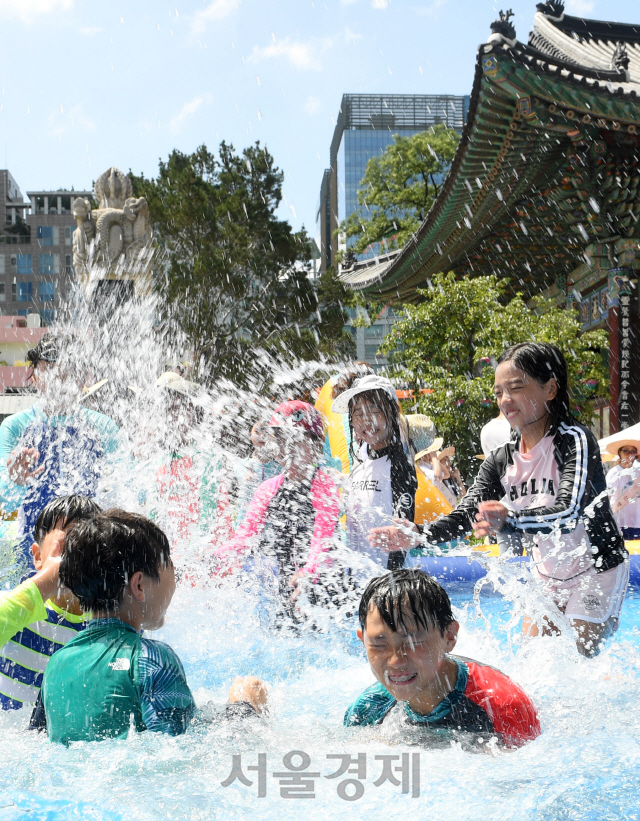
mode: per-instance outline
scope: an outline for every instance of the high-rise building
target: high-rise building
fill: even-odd
[[[372,157],[379,156],[393,141],[394,135],[407,137],[428,129],[437,124],[442,124],[461,132],[467,117],[470,97],[449,95],[382,95],[344,94],[330,148],[330,166],[323,174],[317,211],[317,222],[320,239],[320,272],[335,264],[339,247],[336,232],[340,223],[358,208],[358,191],[368,162]],[[377,369],[384,368],[388,361],[377,353],[381,343],[397,318],[391,307],[386,309],[366,327],[361,327],[350,320],[346,328],[352,334],[356,347],[358,360],[366,361]],[[379,249],[372,249],[371,256]]]
[[[58,307],[65,298],[73,281],[73,234],[76,224],[73,214],[73,202],[76,197],[93,198],[92,191],[28,191],[28,200],[24,199],[19,187],[8,170],[0,170],[0,203],[4,203],[4,224],[0,224],[0,315],[22,316],[37,313],[46,326],[54,321]]]
[[[439,95],[384,95],[344,94],[330,148],[330,167],[323,172],[317,215],[318,232],[321,240],[321,272],[334,264],[338,250],[338,239],[335,232],[341,222],[358,208],[358,191],[368,162],[372,157],[379,156],[392,141],[395,134],[406,137],[421,132],[437,124],[442,124],[461,132],[468,113],[469,96]]]

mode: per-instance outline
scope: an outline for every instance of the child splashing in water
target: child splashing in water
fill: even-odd
[[[79,338],[72,333],[56,330],[48,333],[26,354],[31,366],[29,375],[37,390],[38,400],[32,407],[6,418],[0,427],[0,503],[4,512],[18,511],[19,563],[30,566],[35,523],[40,512],[53,498],[70,494],[95,497],[103,476],[113,469],[115,455],[120,443],[118,428],[109,417],[84,407],[80,403],[88,366],[84,360]]]
[[[181,662],[170,646],[143,636],[143,631],[157,630],[162,626],[176,586],[168,538],[153,522],[139,515],[113,509],[76,524],[67,535],[60,565],[60,580],[77,598],[85,611],[92,611],[93,617],[87,627],[53,655],[46,668],[42,689],[49,740],[65,744],[77,741],[91,741],[127,737],[132,726],[137,730],[179,735],[185,732],[196,714],[196,707]],[[252,716],[266,710],[267,694],[263,683],[253,677],[236,678],[230,689],[228,704],[219,719]]]
[[[415,511],[415,496],[418,485],[415,466],[409,454],[408,444],[403,438],[400,409],[392,383],[386,378],[372,374],[355,379],[350,387],[335,397],[332,408],[335,413],[348,414],[353,466],[350,477],[347,507],[347,540],[349,548],[356,552],[365,554],[384,569],[397,569],[403,566],[405,553],[398,549],[388,554],[366,538],[369,530],[391,519],[394,515],[413,522]]]
[[[320,467],[324,436],[321,418],[315,408],[301,401],[287,401],[276,407],[269,426],[282,472],[261,484],[248,507],[245,518],[232,539],[214,551],[217,565],[224,573],[240,557],[251,554],[258,558],[273,558],[277,567],[279,602],[282,607],[277,617],[299,621],[296,601],[302,588],[309,582],[308,591],[312,600],[321,587],[320,577],[331,564],[328,553],[332,550],[340,513],[338,490],[331,476]]]
[[[433,578],[421,570],[399,570],[371,580],[363,594],[359,608],[360,627],[356,633],[363,644],[377,683],[365,690],[347,710],[344,720],[345,726],[360,726],[393,723],[404,732],[411,726],[425,739],[466,739],[482,743],[495,736],[501,746],[518,747],[540,735],[540,726],[534,705],[524,691],[500,671],[476,661],[452,655],[457,639],[459,623],[455,620],[447,593]]]
[[[495,376],[495,390],[498,406],[516,434],[516,438],[488,454],[473,485],[456,510],[426,528],[390,527],[372,529],[369,540],[390,550],[405,549],[420,542],[419,532],[428,545],[442,543],[474,531],[481,538],[492,532],[520,532],[531,556],[531,575],[575,628],[578,651],[587,657],[597,654],[603,641],[616,630],[629,575],[628,555],[611,509],[598,444],[591,430],[573,420],[569,410],[567,367],[563,354],[553,345],[532,342],[512,346],[501,355]],[[546,616],[540,625],[525,617],[522,631],[529,635],[557,633],[559,628]]]

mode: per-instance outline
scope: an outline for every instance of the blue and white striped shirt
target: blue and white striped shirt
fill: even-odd
[[[42,604],[39,592],[34,585],[21,585],[17,589],[3,598],[3,606],[12,597],[17,598],[21,592],[27,601],[32,600],[35,609],[19,605],[13,609],[15,617],[22,618],[20,628],[0,649],[0,709],[19,709],[25,704],[34,704],[37,700],[46,666],[51,656],[86,626],[86,615],[73,615],[60,608],[50,600]],[[34,612],[39,619],[29,623],[30,612]]]

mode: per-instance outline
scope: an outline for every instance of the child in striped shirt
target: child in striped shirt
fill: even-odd
[[[32,705],[38,701],[44,671],[51,656],[84,628],[87,617],[83,612],[77,599],[71,592],[59,586],[59,563],[66,530],[73,523],[100,512],[99,506],[89,498],[73,495],[55,499],[43,508],[37,519],[32,548],[34,571],[11,592],[0,595],[0,710],[18,709],[27,704]]]

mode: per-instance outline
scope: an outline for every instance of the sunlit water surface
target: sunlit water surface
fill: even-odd
[[[620,631],[596,660],[581,659],[568,636],[521,642],[511,600],[484,594],[474,603],[471,588],[449,590],[462,627],[457,652],[501,668],[526,689],[539,709],[543,736],[520,750],[472,752],[453,742],[437,748],[403,746],[402,739],[380,728],[346,729],[342,726],[343,711],[354,697],[374,680],[355,636],[355,624],[303,635],[268,632],[261,624],[256,597],[234,588],[178,588],[164,628],[154,636],[172,644],[182,659],[198,704],[224,704],[228,686],[235,674],[256,674],[270,683],[271,711],[268,721],[221,722],[193,727],[181,738],[132,733],[128,740],[76,744],[67,750],[25,730],[27,711],[1,715],[2,748],[0,819],[95,819],[370,818],[387,818],[400,811],[434,819],[550,819],[638,819],[640,777],[640,701],[638,691],[640,620],[640,593],[631,591],[625,603]],[[376,755],[420,752],[420,797],[413,797],[389,782],[375,786],[383,765]],[[283,756],[296,749],[310,756],[309,771],[316,772],[314,798],[282,798],[276,772],[284,771]],[[327,754],[367,755],[367,770],[362,798],[349,802],[337,795],[339,779],[325,778],[339,767]],[[244,773],[254,785],[220,785],[230,773],[233,755],[241,754]],[[258,799],[255,767],[259,752],[267,755],[267,796]]]

